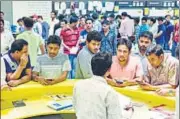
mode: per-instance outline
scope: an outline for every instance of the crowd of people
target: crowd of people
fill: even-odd
[[[87,103],[87,101],[84,97],[87,97],[89,106],[93,105],[93,101],[101,101],[96,98],[90,101],[89,93],[95,96],[102,92],[102,100],[106,100],[109,118],[114,119],[119,119],[119,107],[117,107],[118,100],[112,102],[112,100],[116,100],[116,95],[115,91],[109,88],[107,84],[118,87],[122,87],[140,84],[141,88],[148,90],[154,90],[158,95],[169,96],[167,95],[175,96],[176,88],[178,87],[180,78],[179,69],[179,35],[179,22],[175,24],[171,23],[171,15],[166,15],[165,17],[153,18],[143,17],[141,20],[141,24],[139,24],[140,20],[138,17],[134,19],[124,11],[121,15],[115,16],[113,13],[108,16],[105,15],[99,19],[99,15],[93,12],[92,16],[87,15],[79,17],[73,14],[68,18],[64,15],[59,15],[57,20],[57,13],[54,11],[51,12],[51,22],[44,21],[42,16],[35,15],[28,17],[23,17],[17,20],[18,25],[19,23],[18,35],[14,38],[7,26],[7,22],[4,18],[4,14],[1,10],[0,14],[1,50],[1,89],[8,87],[14,87],[32,80],[44,85],[51,85],[59,83],[67,79],[87,79],[75,85],[74,97],[75,106],[79,119],[84,118],[87,110],[83,110],[82,102]],[[92,119],[96,114],[97,110],[92,110]],[[102,116],[107,116],[101,111],[103,107],[99,107],[99,112],[102,112]],[[80,98],[79,94],[85,94]],[[171,53],[167,53],[168,49]],[[97,82],[93,80],[97,78]]]

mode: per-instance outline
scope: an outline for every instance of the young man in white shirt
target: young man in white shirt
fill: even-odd
[[[119,95],[113,88],[109,86],[105,78],[109,75],[109,70],[111,66],[112,62],[112,55],[108,53],[102,52],[103,53],[98,53],[93,57],[91,61],[92,71],[94,75],[90,79],[82,80],[77,82],[74,87],[73,98],[73,103],[77,118],[78,119],[122,119],[122,112],[121,105],[119,99]]]

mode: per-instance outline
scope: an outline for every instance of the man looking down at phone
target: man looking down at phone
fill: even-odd
[[[123,38],[122,40],[121,38],[117,45],[117,56],[114,56],[113,58],[113,62],[110,71],[110,75],[112,78],[117,80],[118,83],[118,80],[121,80],[133,83],[136,83],[136,81],[142,81],[143,79],[143,71],[141,63],[139,58],[130,55],[131,51],[132,45],[131,41]]]
[[[67,77],[68,73],[71,69],[71,65],[69,60],[68,55],[60,53],[59,52],[60,47],[61,45],[61,41],[59,37],[55,35],[52,35],[51,37],[50,35],[47,41],[47,50],[48,54],[44,54],[44,55],[38,57],[37,61],[37,65],[34,67],[33,72],[33,79],[43,85],[51,85],[64,81]]]
[[[148,72],[145,77],[145,81],[144,85],[140,86],[144,89],[155,90],[163,88],[175,88],[176,83],[176,76],[178,72],[177,70],[179,65],[179,64],[178,60],[170,55],[168,55],[164,54],[163,49],[160,45],[156,45],[152,44],[147,48],[146,55],[149,62],[148,65],[147,70]]]
[[[21,39],[18,39],[12,43],[11,48],[8,52],[8,53],[3,56],[4,62],[5,62],[6,74],[6,80],[8,83],[8,85],[14,87],[27,82],[30,81],[31,77],[31,68],[30,59],[28,55],[28,44],[25,40]]]

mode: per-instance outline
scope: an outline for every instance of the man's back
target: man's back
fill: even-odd
[[[74,90],[73,100],[73,104],[76,112],[77,119],[121,119],[121,111],[119,98],[118,93],[113,90],[107,83],[103,77],[95,76],[94,76],[90,79],[82,80],[76,83]]]
[[[23,34],[18,35],[16,39],[23,39],[27,41],[28,43],[28,49],[30,57],[32,67],[33,66],[37,65],[36,64],[36,61],[39,47],[40,47],[41,44],[42,46],[42,40],[41,36],[31,31],[26,31],[22,33]]]

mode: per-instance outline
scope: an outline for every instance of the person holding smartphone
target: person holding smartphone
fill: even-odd
[[[69,60],[68,55],[60,53],[59,52],[60,47],[61,45],[61,41],[59,37],[55,35],[52,35],[51,37],[50,35],[47,41],[47,49],[48,53],[44,55],[38,57],[37,61],[37,65],[34,67],[33,72],[33,77],[34,81],[36,81],[43,85],[52,85],[63,81],[67,78],[68,74],[68,73],[71,69],[71,65]]]

